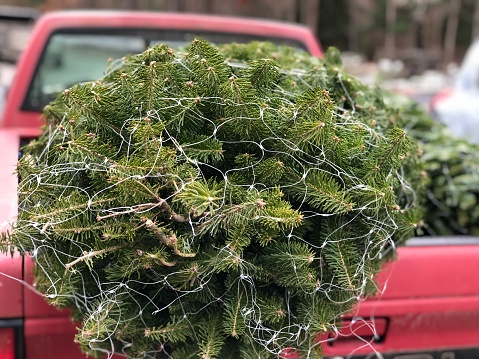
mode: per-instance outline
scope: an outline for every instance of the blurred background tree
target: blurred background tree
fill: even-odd
[[[217,14],[267,18],[304,23],[313,29],[325,47],[333,45],[343,51],[350,51],[362,54],[372,61],[383,57],[401,59],[411,66],[412,72],[420,71],[422,67],[436,67],[460,60],[471,41],[479,34],[479,1],[474,0],[314,0],[0,0],[0,5],[26,6],[39,8],[42,12],[61,9],[88,8],[170,11]]]

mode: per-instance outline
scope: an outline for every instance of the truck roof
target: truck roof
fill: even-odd
[[[28,109],[22,109],[22,102],[27,92],[36,69],[36,63],[40,58],[51,35],[57,32],[67,31],[71,32],[115,30],[126,32],[130,31],[155,30],[190,31],[194,33],[231,34],[244,35],[252,40],[267,40],[271,39],[286,40],[290,43],[302,47],[314,56],[322,56],[322,50],[314,35],[306,26],[278,21],[247,18],[192,14],[188,13],[127,11],[83,10],[72,10],[47,13],[38,20],[25,50],[22,54],[18,62],[17,70],[22,72],[21,76],[17,75],[9,91],[9,97],[0,123],[0,127],[19,128],[30,128],[36,134],[41,124],[39,113]]]
[[[53,31],[57,28],[116,28],[171,29],[226,33],[238,33],[255,36],[286,38],[297,41],[305,45],[306,49],[314,56],[322,56],[322,50],[317,40],[307,26],[299,24],[275,20],[265,19],[186,13],[162,12],[128,11],[94,10],[71,10],[67,11],[58,11],[44,14],[38,21],[44,32]]]
[[[128,11],[94,10],[70,10],[47,13],[40,18],[41,22],[49,23],[52,28],[59,27],[111,27],[134,28],[163,28],[211,31],[226,33],[231,32],[240,32],[244,34],[285,37],[299,40],[303,43],[311,37],[311,30],[304,25],[274,20],[258,19],[251,18],[185,13],[163,12]],[[320,56],[322,52],[316,41],[307,44],[308,49],[314,56]]]

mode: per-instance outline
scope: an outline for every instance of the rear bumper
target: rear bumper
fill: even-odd
[[[366,301],[362,303],[352,319],[356,331],[341,330],[337,333],[321,338],[326,356],[330,358],[363,358],[374,359],[378,358],[419,359],[435,359],[479,358],[479,354],[466,356],[472,350],[475,354],[479,349],[479,296],[465,296],[467,297],[424,298]],[[385,322],[387,326],[381,325],[375,326],[375,321],[381,324]],[[379,337],[373,337],[376,329]],[[374,353],[381,353],[381,357]],[[418,356],[408,356],[413,354]]]
[[[477,351],[479,347],[479,279],[477,275],[479,268],[479,239],[471,237],[437,238],[430,237],[411,240],[406,247],[398,248],[398,259],[387,266],[378,278],[381,294],[376,298],[363,301],[348,317],[349,321],[355,324],[321,338],[326,356],[330,358],[361,358],[436,359],[479,358],[479,354],[469,355],[470,350]],[[374,321],[380,322],[377,337],[375,334]],[[355,333],[352,328],[361,328]]]
[[[462,348],[458,349],[438,350],[425,351],[423,352],[412,352],[390,353],[375,353],[364,356],[344,356],[326,357],[323,359],[466,359],[479,358],[479,348]]]

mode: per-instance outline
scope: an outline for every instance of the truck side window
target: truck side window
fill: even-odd
[[[172,29],[143,30],[139,29],[124,29],[120,31],[102,29],[95,32],[90,29],[88,33],[72,30],[54,33],[50,38],[43,53],[22,106],[23,110],[41,112],[44,106],[51,102],[61,91],[78,83],[99,79],[103,76],[109,59],[117,59],[129,54],[134,54],[142,52],[149,46],[153,46],[158,43],[164,43],[174,48],[182,47],[188,44],[195,38],[202,38],[216,44],[233,42],[242,43],[253,41],[270,41],[277,44],[292,46],[299,49],[304,49],[304,45],[297,41],[283,38],[266,37],[261,35],[252,35],[232,33],[203,32],[203,31],[190,32],[182,30]]]
[[[23,105],[23,109],[41,111],[44,106],[50,102],[62,91],[77,83],[99,79],[103,76],[109,59],[117,59],[129,54],[139,53],[145,50],[145,41],[141,37],[120,35],[103,35],[68,33],[70,34],[56,33],[50,39],[40,61]]]

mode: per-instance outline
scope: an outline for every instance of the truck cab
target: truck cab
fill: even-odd
[[[303,26],[280,22],[190,14],[100,11],[68,11],[46,14],[39,19],[17,64],[16,75],[11,85],[0,122],[0,142],[2,149],[0,160],[0,232],[9,230],[17,214],[17,178],[14,174],[16,164],[21,153],[21,147],[40,134],[42,123],[41,114],[43,107],[55,98],[58,93],[78,82],[94,80],[102,77],[109,63],[126,55],[138,53],[159,42],[177,48],[189,43],[195,38],[202,38],[218,44],[233,42],[268,41],[305,50],[316,56],[322,56],[321,47],[311,31]],[[68,311],[62,311],[48,305],[41,294],[36,291],[33,279],[33,261],[28,257],[0,255],[0,359],[68,359],[85,358],[73,339],[77,332],[75,324],[70,320]]]

